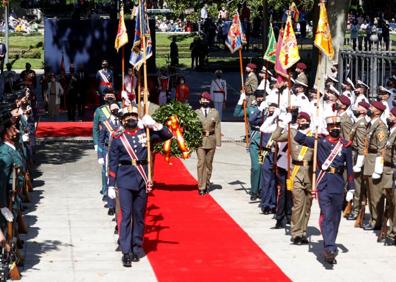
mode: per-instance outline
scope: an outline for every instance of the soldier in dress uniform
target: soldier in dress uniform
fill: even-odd
[[[383,172],[383,155],[388,135],[388,131],[387,127],[380,117],[385,109],[385,107],[380,101],[373,101],[367,114],[370,118],[366,134],[365,149],[366,154],[364,159],[363,174],[368,182],[368,199],[371,218],[370,223],[364,226],[364,230],[380,230],[383,218],[384,206],[383,188],[381,185],[381,180]]]
[[[105,90],[105,97],[104,95],[105,104],[97,108],[94,113],[93,128],[93,142],[95,151],[98,152],[99,138],[100,131],[101,125],[102,122],[109,119],[111,114],[110,105],[116,102],[115,94],[114,93],[113,89],[110,88]],[[105,199],[106,193],[105,195],[106,185],[106,179],[105,168],[103,164],[102,167],[102,185],[101,194],[103,194]]]
[[[119,107],[116,103],[110,104],[110,110],[111,114],[108,119],[100,122],[100,130],[98,144],[98,163],[105,167],[106,176],[107,178],[108,158],[109,147],[112,141],[112,135],[118,130],[121,125],[118,117],[119,113]],[[113,199],[107,198],[107,204],[109,209],[107,214],[111,216],[115,214],[115,204]],[[107,195],[107,187],[108,179],[106,178],[105,188],[104,195]]]
[[[201,107],[196,110],[198,117],[202,124],[203,132],[202,145],[196,150],[198,160],[197,164],[198,186],[198,191],[199,195],[204,195],[209,192],[210,184],[210,179],[212,174],[214,154],[215,154],[216,148],[221,146],[221,123],[219,115],[216,109],[210,107],[211,97],[209,92],[202,92],[200,100]]]
[[[355,98],[355,86],[351,79],[348,76],[345,81],[342,85],[342,90],[343,90],[342,94],[346,96],[350,99],[352,105],[354,104]]]
[[[264,90],[259,90],[255,92],[255,99],[251,105],[247,109],[247,113],[249,120],[249,150],[251,162],[250,177],[251,186],[250,195],[250,199],[253,201],[257,199],[260,192],[261,186],[262,177],[261,172],[261,163],[259,162],[260,148],[260,133],[259,129],[263,122],[262,112],[266,105],[264,103]],[[242,92],[233,113],[234,117],[244,117],[243,105],[244,100],[248,97]]]
[[[227,85],[226,81],[222,78],[222,74],[223,74],[221,70],[216,70],[215,75],[216,78],[212,80],[210,90],[211,97],[214,104],[215,109],[219,112],[220,120],[222,120],[222,115],[223,107],[224,107],[227,100]]]
[[[336,114],[335,105],[339,96],[339,92],[332,84],[327,90],[324,97],[323,114],[324,118],[331,116],[335,116]]]
[[[273,75],[265,66],[263,66],[259,74],[259,76],[261,79],[260,83],[258,86],[257,90],[265,90],[266,95],[269,95],[271,92],[271,86],[270,82]]]
[[[120,203],[122,216],[121,220],[119,238],[120,248],[123,254],[122,261],[124,267],[131,267],[131,261],[137,261],[144,256],[143,245],[144,219],[147,201],[147,192],[152,189],[147,176],[147,142],[146,129],[138,127],[138,108],[131,105],[123,109],[122,120],[124,130],[115,133],[109,151],[109,182],[108,195],[111,199],[115,198],[115,189],[118,189]],[[150,142],[161,142],[170,139],[172,135],[168,128],[156,122],[149,115],[145,115],[141,121],[143,126],[150,128]]]
[[[391,91],[386,88],[382,86],[379,86],[378,91],[378,101],[379,101],[384,104],[385,108],[385,109],[382,115],[381,116],[382,121],[386,124],[387,122],[387,118],[389,117],[390,109],[393,107],[390,102]]]
[[[386,145],[385,149],[384,160],[384,175],[386,174],[387,181],[385,186],[387,194],[387,198],[385,199],[389,202],[388,209],[388,216],[391,222],[391,225],[385,240],[386,245],[396,245],[396,194],[394,190],[395,186],[395,175],[396,153],[396,108],[394,107],[391,111],[388,119],[389,131],[389,138]]]
[[[98,82],[98,90],[100,97],[101,104],[103,104],[103,99],[105,94],[105,90],[109,88],[113,88],[113,79],[114,79],[112,70],[109,69],[109,65],[107,60],[103,60],[101,66],[102,68],[98,71],[96,75],[96,79]]]
[[[313,150],[310,148],[302,146],[293,139],[299,130],[308,136],[312,136],[312,132],[310,128],[311,118],[307,112],[300,112],[297,118],[297,124],[293,124],[291,127],[291,155],[293,167],[288,182],[288,190],[293,194],[293,203],[291,219],[291,240],[295,245],[308,244],[307,233],[307,228],[311,210],[312,202],[312,186],[311,182],[312,176],[312,164]],[[276,130],[273,135],[274,140],[285,142],[288,140],[288,134],[287,130],[284,130],[291,121],[291,114],[287,114],[284,119],[284,120]]]
[[[344,140],[349,141],[350,141],[350,134],[353,124],[353,122],[349,115],[347,111],[351,104],[351,103],[350,99],[346,96],[345,95],[341,95],[336,103],[337,116],[339,116],[341,120],[341,136]]]
[[[301,81],[299,82],[306,84],[304,85],[308,85],[308,79],[306,73],[305,75],[305,71],[307,68],[306,64],[302,62],[298,62],[296,66],[296,69],[295,69],[298,75],[297,76],[296,80]]]
[[[358,104],[363,100],[365,100],[368,104],[368,93],[369,89],[368,85],[363,82],[360,80],[359,79],[356,83],[356,87],[355,92],[356,94],[355,103],[352,108],[352,110],[356,109]]]
[[[326,261],[331,264],[336,263],[337,250],[336,241],[344,200],[345,184],[343,173],[346,168],[347,172],[347,186],[349,195],[353,196],[354,190],[352,154],[350,143],[342,139],[340,125],[341,121],[340,117],[334,116],[326,118],[327,128],[329,135],[320,137],[318,141],[318,150],[317,154],[318,158],[317,185],[318,198],[321,212],[320,219],[320,225],[324,243],[324,257]],[[295,141],[310,148],[314,148],[315,138],[307,135],[300,131],[294,137]]]
[[[247,76],[242,93],[244,93],[248,98],[247,100],[248,106],[252,103],[255,98],[254,96],[256,89],[257,91],[258,83],[258,79],[255,73],[255,71],[257,67],[254,63],[248,63],[246,67]]]
[[[308,86],[308,85],[298,79],[297,79],[295,80],[294,81],[293,91],[295,95],[296,96],[292,96],[293,98],[291,103],[292,107],[296,107],[299,111],[303,111],[309,113],[307,114],[312,115],[311,111],[310,113],[311,107],[310,102],[305,93]]]
[[[124,89],[125,93],[124,95],[124,99],[128,104],[129,106],[129,103],[137,103],[136,99],[136,95],[135,91],[137,86],[138,80],[135,74],[134,73],[133,67],[129,67],[127,73],[124,78]]]
[[[349,139],[352,143],[352,149],[353,159],[355,164],[353,168],[354,173],[354,177],[355,191],[353,201],[353,207],[352,211],[350,215],[348,215],[348,220],[356,220],[358,213],[361,208],[363,197],[366,199],[365,195],[367,194],[367,191],[362,172],[362,168],[364,163],[365,151],[365,143],[367,127],[367,112],[371,105],[364,101],[361,101],[353,112],[356,121],[353,126],[349,134]]]

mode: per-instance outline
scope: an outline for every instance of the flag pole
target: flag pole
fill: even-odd
[[[146,21],[145,16],[142,12],[141,14],[140,19],[140,24],[143,42],[142,46],[143,52],[143,68],[144,90],[144,114],[147,115],[149,114],[148,103],[148,91],[147,70],[147,54],[146,45],[147,41],[146,34],[146,30],[143,26],[143,16]],[[148,182],[147,189],[150,190],[152,185],[152,173],[151,168],[152,156],[151,151],[150,134],[150,130],[147,126],[146,130],[147,142],[147,150],[148,172]],[[141,0],[139,2],[141,6],[142,4]],[[144,9],[144,12],[146,12],[146,9]]]
[[[139,116],[142,116],[141,101],[142,101],[141,96],[141,73],[140,69],[138,70],[137,71],[137,81],[138,85],[137,89],[138,93],[138,110]]]
[[[244,121],[245,129],[245,138],[246,148],[248,148],[249,144],[248,127],[247,108],[247,101],[246,98],[243,102]],[[243,67],[242,48],[240,48],[239,51],[240,72],[241,79],[242,91],[245,92],[244,86]]]
[[[291,181],[290,176],[291,178],[291,124],[289,121],[288,126],[287,140],[288,144],[287,155],[287,178],[289,181],[290,182]],[[290,88],[291,84],[290,71],[288,74],[288,110],[290,114],[291,112],[291,90]]]

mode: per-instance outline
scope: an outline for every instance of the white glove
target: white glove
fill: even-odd
[[[320,130],[322,123],[322,119],[320,118],[312,118],[311,121],[311,127],[312,125],[314,129],[319,128]]]
[[[153,128],[154,127],[156,123],[154,119],[149,115],[146,114],[142,119],[141,122],[142,120],[143,125],[149,128]]]
[[[1,207],[1,213],[8,222],[12,222],[14,218],[13,214],[12,213],[7,207],[3,207],[2,209]]]
[[[98,162],[100,165],[104,165],[104,158],[100,158],[99,157]]]
[[[380,179],[381,178],[381,174],[379,174],[375,172],[372,174],[372,179]]]
[[[115,199],[116,197],[116,193],[115,188],[114,186],[110,186],[109,188],[108,186],[108,197],[111,199]]]
[[[346,201],[349,202],[352,200],[353,200],[354,195],[355,191],[356,190],[349,190],[346,195]]]
[[[382,157],[376,157],[375,161],[375,165],[374,172],[377,174],[381,175],[383,172],[384,162]]]
[[[280,115],[281,111],[279,108],[276,108],[274,111],[273,115],[271,116],[274,118],[276,118]]]
[[[98,145],[94,145],[94,149],[96,153],[98,150]]]
[[[139,119],[138,122],[138,128],[143,129],[144,127],[142,120]]]
[[[361,168],[363,167],[364,159],[364,155],[358,155],[357,158],[355,166],[353,166],[353,170],[356,174],[357,173],[361,172]]]
[[[260,106],[258,108],[260,112],[264,111],[266,108],[267,106],[267,102],[266,104],[263,100],[263,102],[261,102]]]
[[[25,142],[29,142],[29,135],[26,133],[22,135],[22,141]]]
[[[245,99],[246,101],[246,94],[245,93],[241,93],[240,97],[237,104],[240,105],[242,105],[244,101]]]
[[[279,118],[282,119],[282,123],[280,123],[280,127],[286,128],[289,123],[291,122],[292,118],[292,117],[291,113],[286,113],[282,115],[283,116]]]

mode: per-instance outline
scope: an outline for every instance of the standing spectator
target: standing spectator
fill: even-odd
[[[70,67],[70,73],[68,78],[67,97],[67,103],[68,119],[74,121],[75,119],[76,106],[77,102],[78,86],[78,82],[77,78],[75,74],[75,69],[73,64],[71,64]]]
[[[365,27],[365,34],[366,32],[365,41],[365,51],[371,51],[371,46],[372,42],[371,41],[372,29],[373,25],[371,21],[366,21],[361,28]]]
[[[195,37],[193,41],[190,45],[191,57],[191,68],[192,70],[197,67],[198,67],[199,48],[200,46],[200,39],[199,37]]]
[[[133,67],[129,67],[128,70],[127,75],[125,75],[124,80],[124,88],[126,96],[125,98],[124,96],[124,100],[126,100],[127,104],[131,103],[129,102],[136,103],[136,92],[135,92],[137,84],[137,80],[138,80],[135,74],[134,75]]]
[[[170,45],[170,50],[171,66],[177,66],[179,64],[179,60],[178,47],[176,41],[176,36],[174,36]]]
[[[176,100],[180,102],[184,103],[188,102],[189,94],[190,91],[189,88],[188,84],[185,82],[185,78],[183,77],[181,77],[177,86],[176,87]]]
[[[59,113],[59,109],[61,100],[61,96],[63,96],[64,91],[61,85],[56,79],[55,74],[51,74],[50,77],[50,82],[48,83],[47,92],[45,96],[45,101],[48,105],[48,114],[50,118],[55,118],[57,117]]]
[[[222,6],[221,10],[220,10],[218,15],[218,19],[223,21],[227,21],[229,17],[229,12],[227,11],[225,6]]]
[[[200,12],[200,19],[199,28],[199,32],[201,32],[203,26],[208,17],[208,9],[207,11],[208,5],[206,4],[205,3]]]
[[[14,88],[14,84],[17,78],[16,76],[16,72],[12,70],[12,66],[11,63],[7,63],[6,66],[7,70],[4,73],[4,84],[5,82],[4,88],[4,92],[7,93],[12,93],[12,92]]]
[[[227,100],[227,86],[226,81],[222,79],[222,74],[224,73],[220,70],[216,70],[215,73],[215,79],[211,81],[211,86],[210,90],[211,98],[214,104],[214,106],[218,112],[219,113],[220,121],[222,121],[222,112]]]
[[[1,38],[0,40],[0,68],[1,74],[3,73],[4,63],[5,58],[7,51],[6,46],[3,42]]]
[[[350,35],[352,42],[352,47],[355,52],[356,50],[358,37],[359,29],[358,25],[357,20],[353,20],[351,28],[351,35]]]
[[[390,40],[390,36],[389,32],[390,32],[389,28],[389,24],[387,22],[383,21],[382,31],[382,35],[385,46],[386,51],[389,51]]]
[[[36,87],[36,74],[34,70],[31,70],[31,65],[30,63],[26,63],[25,66],[25,70],[21,72],[20,77],[20,78],[23,82],[24,85],[33,89],[37,88]]]

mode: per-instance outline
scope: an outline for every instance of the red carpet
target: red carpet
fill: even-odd
[[[38,127],[35,135],[39,138],[48,137],[87,137],[92,136],[92,122],[39,122]]]
[[[155,181],[157,185],[149,198],[146,222],[145,247],[146,253],[159,281],[291,281],[279,268],[220,206],[215,201],[210,195],[199,196],[197,192],[196,181],[189,173],[180,160],[172,158],[173,165],[168,165],[162,156],[157,156],[155,164]]]

